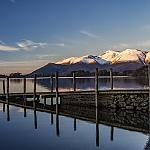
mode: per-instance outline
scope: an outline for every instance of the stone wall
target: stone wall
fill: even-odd
[[[99,94],[98,97],[98,107],[107,108],[119,109],[136,110],[148,111],[149,101],[149,95],[147,94]],[[95,95],[81,94],[83,95],[77,94],[79,95],[71,94],[69,95],[65,95],[61,97],[61,102],[62,104],[84,106],[94,106],[95,108]]]
[[[106,109],[97,109],[98,122],[107,125],[122,128],[129,129],[137,131],[139,131],[147,133],[149,132],[149,114],[147,111],[147,113],[139,111],[120,110],[116,111],[113,109],[108,110]],[[82,107],[65,105],[61,105],[60,108],[60,112],[64,114],[69,114],[69,116],[76,118],[83,119],[89,121],[96,122],[96,109],[93,107]]]

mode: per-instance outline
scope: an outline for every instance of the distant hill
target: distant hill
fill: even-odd
[[[135,49],[126,49],[126,50],[119,52],[120,51],[115,51],[109,50],[105,52],[98,56],[89,55],[80,57],[72,57],[59,61],[55,63],[50,63],[32,72],[29,76],[34,76],[32,75],[36,74],[39,76],[47,76],[57,71],[60,75],[65,76],[69,75],[70,73],[74,71],[87,72],[91,73],[95,71],[95,68],[99,68],[101,70],[108,70],[111,68],[112,68],[114,72],[118,72],[121,73],[127,71],[134,71],[142,67],[146,66],[146,64],[150,62],[150,53]]]

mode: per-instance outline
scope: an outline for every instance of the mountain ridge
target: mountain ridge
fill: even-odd
[[[87,71],[91,72],[95,70],[95,68],[104,69],[109,70],[111,67],[114,71],[121,72],[128,70],[135,70],[146,65],[146,63],[149,63],[150,61],[150,52],[145,52],[141,50],[133,49],[127,49],[123,51],[118,52],[120,51],[109,50],[99,55],[100,56],[89,55],[78,57],[72,57],[59,61],[55,63],[50,63],[34,71],[30,74],[31,76],[35,74],[41,75],[50,74],[55,72],[59,72],[60,74],[65,76],[69,74],[73,71],[79,71],[84,70],[82,71]]]

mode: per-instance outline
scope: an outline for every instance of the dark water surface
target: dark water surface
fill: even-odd
[[[9,149],[18,150],[51,150],[49,149],[56,150],[84,150],[82,149],[89,150],[94,150],[98,149],[105,150],[143,150],[146,144],[148,139],[148,135],[142,132],[130,131],[121,128],[113,127],[113,139],[111,136],[111,127],[104,124],[99,124],[96,128],[96,124],[89,121],[84,121],[76,118],[76,128],[74,125],[74,118],[57,115],[53,114],[53,118],[51,113],[48,113],[35,111],[27,109],[27,115],[28,116],[24,117],[24,110],[25,109],[13,106],[9,106],[9,110],[5,105],[5,112],[3,112],[3,104],[0,104],[0,140],[2,150],[11,150]],[[99,138],[96,136],[99,135]]]
[[[99,116],[101,122],[95,123],[95,110],[87,110],[87,115],[89,111],[90,112],[94,113],[89,120],[84,110],[80,112],[78,109],[73,109],[69,108],[71,113],[75,111],[79,118],[75,118],[67,112],[67,115],[61,115],[43,112],[36,111],[28,109],[26,116],[24,108],[8,105],[0,103],[0,149],[5,150],[34,150],[77,150],[94,150],[98,149],[105,150],[144,150],[144,148],[149,139],[149,135],[146,131],[148,127],[147,119],[149,115],[145,114],[134,114],[133,112],[128,116],[123,112],[118,115],[112,113],[113,119],[109,118],[107,113],[101,113]],[[147,81],[130,78],[114,78],[114,88],[118,89],[123,88],[147,88]],[[94,89],[94,79],[77,79],[77,90],[89,90]],[[23,92],[23,81],[18,79],[16,80],[10,80],[10,92]],[[59,79],[59,91],[73,90],[72,79]],[[41,91],[45,92],[50,91],[50,79],[38,79],[37,91]],[[105,78],[99,80],[99,89],[110,89],[110,84],[109,79]],[[27,92],[33,92],[33,80],[27,80]],[[2,82],[0,79],[0,92],[2,92]],[[87,119],[82,119],[84,113],[84,117]],[[62,111],[66,113],[64,108]],[[130,130],[127,128],[130,127]]]

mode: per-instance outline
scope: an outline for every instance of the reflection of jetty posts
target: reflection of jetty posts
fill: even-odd
[[[10,121],[10,115],[9,108],[9,104],[7,104],[7,121]]]
[[[111,126],[111,135],[110,140],[113,141],[114,137],[113,139],[114,135],[114,128],[115,127]]]

